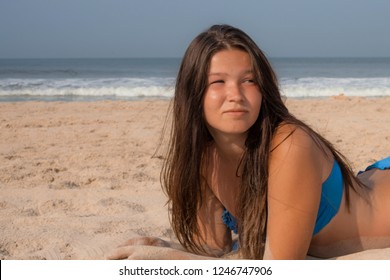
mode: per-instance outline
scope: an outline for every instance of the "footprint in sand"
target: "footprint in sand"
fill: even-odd
[[[44,203],[38,207],[38,211],[40,215],[42,215],[50,213],[55,213],[66,212],[72,209],[72,204],[62,199],[53,199],[55,200],[50,200]]]
[[[145,207],[143,205],[121,199],[111,197],[109,198],[103,199],[99,201],[99,204],[103,206],[104,207],[104,211],[109,211],[112,213],[119,213],[123,211],[123,207],[130,209],[133,212],[138,213],[142,213],[146,211]]]

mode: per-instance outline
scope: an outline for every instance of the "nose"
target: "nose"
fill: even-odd
[[[237,84],[230,84],[227,90],[227,97],[228,101],[233,102],[238,102],[243,100],[243,95],[241,87]]]

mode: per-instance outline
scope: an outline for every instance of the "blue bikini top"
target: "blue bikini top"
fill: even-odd
[[[343,187],[344,183],[340,167],[336,160],[334,160],[333,168],[329,176],[326,180],[322,185],[321,198],[319,208],[317,215],[315,226],[313,233],[314,236],[316,234],[326,226],[337,213],[340,207],[342,199],[343,191]],[[232,215],[225,209],[223,213],[222,218],[223,222],[232,230],[236,233],[238,232],[237,227],[237,222],[234,216]]]
[[[314,230],[313,235],[317,234],[318,232],[326,226],[337,213],[340,207],[342,199],[343,193],[343,187],[344,185],[343,178],[340,167],[337,161],[335,159],[332,170],[329,176],[326,181],[322,184],[321,199]]]

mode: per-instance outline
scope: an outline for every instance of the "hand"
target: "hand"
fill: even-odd
[[[208,259],[207,257],[198,255],[183,251],[183,248],[174,244],[172,244],[159,238],[149,237],[137,237],[129,240],[117,248],[106,257],[110,260],[121,259],[148,260],[153,260],[176,259],[176,260],[183,259]]]
[[[162,247],[139,245],[128,245],[119,247],[106,258],[109,259],[121,259],[144,260],[154,260],[175,259],[188,259],[188,257],[185,257],[188,253],[178,250],[167,247]]]
[[[151,251],[157,251],[156,247],[157,248],[166,247],[171,247],[170,243],[159,238],[151,237],[139,237],[130,239],[116,248],[116,249],[107,256],[108,259],[151,259],[152,255],[151,256]],[[159,259],[156,256],[155,259]]]
[[[129,240],[119,246],[120,247],[128,246],[141,245],[149,246],[166,247],[172,247],[170,243],[160,238],[154,237],[137,237],[135,238],[129,239]]]

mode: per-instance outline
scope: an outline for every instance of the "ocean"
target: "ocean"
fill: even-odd
[[[170,99],[173,95],[175,79],[180,63],[180,58],[145,58],[123,59],[0,59],[0,102],[39,100],[50,101],[83,101],[106,100],[134,100],[147,98]],[[372,97],[390,96],[390,58],[269,58],[277,74],[283,95],[289,98],[319,98],[338,95]]]

